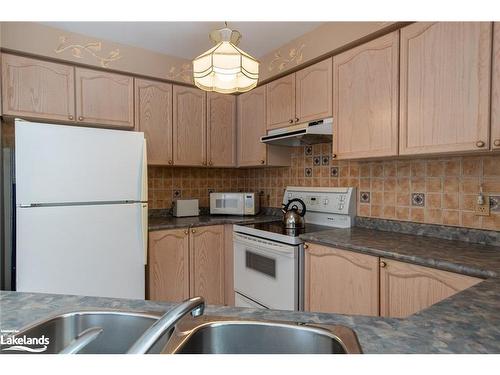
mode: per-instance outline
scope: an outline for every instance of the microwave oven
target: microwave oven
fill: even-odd
[[[254,215],[258,214],[260,208],[259,203],[259,198],[258,194],[249,192],[243,192],[219,193],[210,193],[210,214],[240,215]]]

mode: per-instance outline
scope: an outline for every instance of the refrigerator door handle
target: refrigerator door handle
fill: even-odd
[[[144,265],[147,265],[148,261],[148,204],[146,203],[142,203],[141,206],[141,214],[142,236],[143,246],[144,258]]]
[[[147,165],[147,148],[146,139],[144,139],[143,144],[142,168],[142,179],[141,184],[142,182],[141,193],[141,201],[143,202],[147,202],[148,200],[148,186]]]

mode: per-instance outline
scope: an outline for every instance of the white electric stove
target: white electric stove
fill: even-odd
[[[349,228],[353,225],[356,212],[356,189],[351,187],[343,188],[286,187],[282,203],[286,204],[290,199],[300,198],[306,204],[305,228],[297,229],[286,229],[280,220],[276,222],[234,226],[234,276],[235,302],[236,306],[288,310],[303,310],[304,271],[304,247],[300,235],[334,228]]]

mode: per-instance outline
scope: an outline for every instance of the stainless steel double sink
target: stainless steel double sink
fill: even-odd
[[[303,323],[279,322],[203,315],[196,317],[187,315],[176,325],[174,330],[163,334],[147,354],[165,353],[216,354],[335,354],[362,353],[354,331],[346,327]],[[100,328],[100,333],[77,353],[96,354],[100,353],[111,354],[125,353],[134,343],[162,314],[156,313],[142,313],[113,310],[86,311],[82,310],[57,315],[36,323],[20,331],[16,336],[39,337],[43,335],[51,340],[44,353],[59,353],[74,343],[81,333],[92,328]],[[14,353],[11,351],[3,351],[3,353]]]

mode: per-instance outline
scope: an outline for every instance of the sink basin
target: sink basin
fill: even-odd
[[[65,348],[83,331],[89,328],[96,327],[103,328],[100,335],[77,353],[98,354],[116,354],[125,353],[147,328],[151,326],[161,315],[156,313],[139,313],[114,310],[101,310],[97,311],[75,311],[53,316],[33,324],[17,333],[16,337],[26,336],[36,338],[45,335],[50,341],[44,354],[58,353]],[[150,353],[159,353],[164,346],[169,336],[170,332],[160,339],[151,350]],[[5,351],[1,353],[16,354],[26,354],[26,351]]]
[[[177,325],[162,353],[187,354],[340,354],[361,353],[361,349],[355,334],[350,328],[340,326],[280,322],[205,316],[194,317],[186,316]]]

